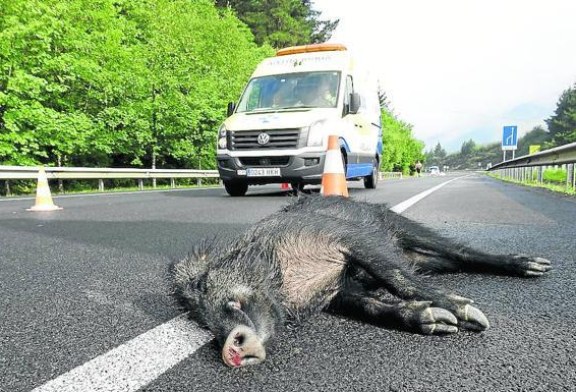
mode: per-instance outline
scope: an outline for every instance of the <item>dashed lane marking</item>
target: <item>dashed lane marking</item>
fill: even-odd
[[[457,177],[442,183],[438,185],[412,197],[392,207],[391,210],[397,213],[401,213],[424,198],[448,184],[452,182],[470,176],[460,176],[462,177]]]

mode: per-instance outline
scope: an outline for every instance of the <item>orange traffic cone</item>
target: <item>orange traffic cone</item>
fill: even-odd
[[[55,205],[52,200],[50,189],[48,183],[47,176],[44,168],[40,167],[38,175],[38,182],[37,187],[36,200],[35,205],[26,210],[29,211],[51,211],[63,209]]]
[[[322,179],[321,194],[324,196],[336,195],[341,196],[348,197],[348,193],[347,182],[345,176],[343,163],[341,153],[339,147],[338,136],[334,135],[330,135],[328,141],[328,148],[325,158],[324,169]]]

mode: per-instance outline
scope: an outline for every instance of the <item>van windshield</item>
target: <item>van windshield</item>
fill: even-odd
[[[237,112],[252,112],[286,110],[304,108],[333,108],[337,106],[338,89],[340,82],[340,72],[334,71],[322,71],[318,72],[305,72],[263,76],[251,79],[242,96],[238,105]]]

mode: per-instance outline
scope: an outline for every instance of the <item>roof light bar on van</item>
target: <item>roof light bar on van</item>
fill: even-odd
[[[346,51],[347,49],[344,45],[340,44],[332,43],[324,43],[320,44],[314,44],[297,46],[289,47],[281,49],[276,52],[276,56],[281,56],[302,53],[316,52],[329,51]]]

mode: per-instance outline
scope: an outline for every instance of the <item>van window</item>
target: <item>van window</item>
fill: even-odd
[[[257,77],[250,80],[239,102],[237,112],[245,112],[302,108],[333,108],[337,106],[338,90],[340,82],[340,72],[334,71],[321,71],[319,72],[310,72],[294,73]]]
[[[352,76],[348,75],[346,79],[345,94],[344,93],[343,104],[343,115],[347,114],[349,112],[350,96],[354,91],[354,86]]]

